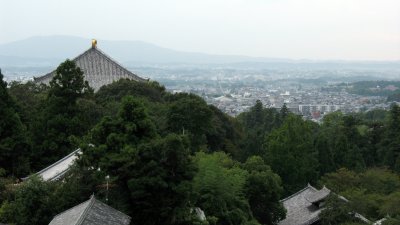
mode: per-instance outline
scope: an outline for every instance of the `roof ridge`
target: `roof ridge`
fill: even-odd
[[[94,193],[89,200],[88,199],[89,202],[88,206],[85,208],[83,212],[80,216],[76,224],[74,225],[81,225],[83,222],[85,218],[85,217],[88,213],[88,212],[92,207],[93,206],[96,199],[95,200]]]
[[[53,218],[53,219],[63,214],[76,208],[77,207],[86,203],[89,201],[90,201],[90,199],[88,200],[83,202],[68,209],[55,215]]]
[[[318,191],[317,189],[312,186],[308,183],[308,185],[304,188],[289,196],[279,201],[282,202],[283,202],[293,197],[306,190],[309,188],[313,189],[314,191]]]

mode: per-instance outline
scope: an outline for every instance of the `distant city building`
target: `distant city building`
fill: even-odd
[[[131,79],[136,81],[145,82],[146,80],[129,71],[110,57],[97,48],[97,41],[93,39],[92,43],[92,47],[83,53],[72,60],[77,64],[84,73],[85,80],[87,80],[89,84],[94,90],[98,90],[101,86],[109,84],[122,78],[126,78]],[[48,84],[56,74],[56,71],[53,71],[41,77],[34,78],[35,83],[41,83]]]
[[[87,201],[82,203],[55,216],[49,225],[129,225],[131,220],[129,216],[99,201],[93,196]]]
[[[339,105],[299,105],[298,108],[299,112],[303,114],[303,115],[312,114],[313,112],[317,112],[324,113],[337,111],[341,109],[341,106]]]

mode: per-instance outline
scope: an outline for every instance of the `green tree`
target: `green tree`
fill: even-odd
[[[26,138],[26,127],[22,123],[18,114],[17,113],[15,101],[12,98],[8,93],[7,87],[7,83],[3,80],[3,76],[0,69],[0,169],[3,168],[9,176],[10,174],[17,176],[26,175],[29,170],[29,154],[31,147]]]
[[[387,128],[379,150],[378,151],[378,155],[380,156],[381,160],[384,164],[397,171],[400,172],[400,114],[400,107],[396,104],[392,104],[390,111],[389,120],[387,124]]]
[[[329,144],[329,139],[326,135],[325,133],[321,132],[317,138],[315,143],[315,147],[318,153],[318,156],[319,168],[318,168],[320,175],[324,175],[326,173],[330,172],[335,171],[336,165],[335,167],[334,158],[332,152],[331,147]]]
[[[400,190],[400,177],[395,173],[389,170],[380,168],[371,168],[363,172],[358,173],[347,169],[341,169],[334,173],[329,173],[321,178],[321,183],[329,187],[332,191],[345,197],[349,200],[348,206],[353,210],[351,211],[359,213],[371,220],[377,220],[386,216],[389,215],[393,217],[399,215],[398,206],[398,194]]]
[[[103,104],[113,101],[119,101],[125,96],[130,95],[138,97],[142,97],[147,99],[153,102],[164,102],[164,97],[166,94],[165,87],[154,81],[148,82],[138,82],[133,80],[125,79],[121,79],[108,85],[103,86],[99,89],[95,95],[97,101]]]
[[[253,156],[246,161],[243,166],[249,173],[244,186],[245,194],[249,202],[251,209],[253,215],[258,222],[262,224],[273,225],[278,224],[279,221],[285,218],[285,210],[280,200],[283,189],[281,186],[281,179],[277,174],[273,173],[269,166],[265,164],[261,157],[257,156]]]
[[[3,205],[1,211],[4,213],[0,214],[0,221],[16,223],[15,224],[19,225],[32,224],[40,225],[44,225],[48,224],[55,214],[54,207],[56,203],[52,197],[51,193],[54,191],[54,184],[42,181],[39,177],[32,177],[27,181],[25,182],[16,190],[14,200]]]
[[[81,97],[86,94],[93,92],[93,89],[91,89],[87,81],[84,80],[84,74],[82,70],[77,66],[75,62],[67,59],[66,61],[60,64],[56,71],[55,75],[50,82],[49,98],[54,97],[58,97],[63,99],[58,99],[67,105],[63,106],[67,108],[70,106],[75,104],[77,99]]]
[[[188,135],[190,140],[193,151],[197,151],[201,148],[205,149],[207,145],[206,134],[210,129],[211,126],[212,112],[204,100],[197,96],[181,94],[177,96],[177,100],[172,102],[167,113],[167,124],[170,130],[171,131],[180,134],[184,134]]]
[[[246,182],[247,171],[240,168],[239,164],[233,160],[223,152],[215,152],[211,154],[207,154],[202,152],[198,152],[195,157],[195,161],[198,167],[198,171],[193,180],[193,188],[194,194],[193,199],[194,205],[204,210],[207,217],[215,218],[217,220],[216,224],[231,224],[245,224],[253,220],[250,207],[248,202],[244,195],[244,186]]]
[[[273,131],[267,136],[265,144],[266,151],[265,160],[271,167],[273,171],[277,173],[282,179],[286,194],[292,193],[300,189],[309,182],[317,181],[318,175],[318,164],[317,153],[314,147],[314,141],[313,130],[315,126],[312,122],[302,120],[300,117],[293,115],[289,115],[281,127]]]
[[[266,108],[262,105],[261,101],[258,100],[254,106],[250,108],[249,112],[242,113],[237,117],[239,121],[243,127],[244,133],[242,148],[241,161],[245,161],[249,157],[253,155],[257,155],[262,156],[265,154],[265,148],[263,147],[266,135],[268,134],[274,129],[281,125],[281,121],[280,115],[278,111],[274,109]]]
[[[353,210],[348,202],[334,195],[332,195],[326,200],[325,207],[322,211],[319,216],[320,217],[321,225],[339,225],[344,223],[355,222],[356,222],[356,218],[354,217]]]
[[[66,60],[56,69],[56,73],[54,77],[50,82],[50,87],[43,112],[33,130],[34,151],[32,157],[34,162],[34,167],[37,169],[57,160],[69,153],[74,147],[71,141],[71,137],[84,135],[90,127],[83,126],[86,124],[81,121],[79,109],[77,105],[77,100],[92,94],[93,91],[84,79],[83,72],[76,65],[74,61]]]
[[[386,196],[386,200],[380,209],[380,213],[384,215],[388,215],[393,217],[396,216],[400,216],[400,191],[396,191],[398,192],[394,192],[389,195]]]
[[[26,124],[28,130],[30,131],[33,125],[38,118],[41,112],[44,107],[44,103],[47,97],[49,87],[43,84],[38,85],[32,81],[25,83],[17,82],[15,81],[10,83],[9,88],[9,93],[15,100],[18,107],[17,109],[23,123]]]
[[[222,151],[227,153],[231,155],[235,159],[239,159],[241,154],[240,144],[243,139],[243,132],[240,126],[237,121],[233,118],[227,115],[214,106],[209,106],[212,112],[212,116],[211,125],[210,129],[208,130],[206,134],[208,149],[213,152],[216,151]]]
[[[153,141],[151,143],[140,146],[139,149],[136,164],[133,168],[130,179],[126,182],[130,191],[132,210],[132,217],[137,221],[141,221],[145,224],[183,224],[191,220],[190,213],[191,206],[189,200],[191,189],[191,181],[194,175],[195,168],[190,158],[190,151],[188,146],[182,138],[174,134],[172,134],[162,139]]]
[[[118,208],[123,207],[135,221],[140,221],[144,224],[179,224],[191,220],[189,198],[191,187],[190,182],[196,170],[191,160],[187,141],[183,137],[173,134],[161,139],[155,131],[154,125],[150,119],[142,102],[135,99],[131,96],[127,96],[122,99],[121,109],[116,118],[105,117],[92,131],[86,138],[82,146],[83,154],[82,158],[79,162],[82,168],[94,168],[92,176],[101,177],[110,176],[110,180],[115,188],[110,193],[110,197],[117,197],[117,199],[110,199],[110,204]],[[121,196],[126,196],[122,200]]]
[[[334,112],[325,116],[319,131],[320,135],[317,140],[317,148],[319,148],[320,158],[324,162],[321,163],[327,163],[321,172],[321,176],[325,172],[331,172],[342,167],[353,169],[361,170],[365,168],[365,164],[364,155],[368,155],[367,147],[368,143],[367,136],[361,136],[359,126],[360,121],[354,115],[344,115],[340,112]],[[327,153],[329,155],[323,155],[323,152]],[[324,151],[324,144],[326,148]]]

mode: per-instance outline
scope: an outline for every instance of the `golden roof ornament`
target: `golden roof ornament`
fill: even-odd
[[[92,39],[92,48],[96,48],[97,46],[97,40],[96,39]]]

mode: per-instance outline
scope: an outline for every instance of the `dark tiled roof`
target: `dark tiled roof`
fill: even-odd
[[[319,215],[322,209],[308,201],[307,199],[315,195],[319,191],[310,185],[307,186],[307,187],[292,195],[282,200],[281,201],[287,211],[287,214],[285,219],[279,222],[279,225],[310,225],[319,220]]]
[[[307,200],[312,203],[316,203],[321,201],[325,199],[327,197],[328,197],[331,192],[331,191],[324,186],[321,190],[318,191],[307,197]]]
[[[278,225],[311,225],[319,221],[319,215],[324,208],[317,204],[322,201],[328,197],[332,193],[329,189],[324,186],[321,190],[318,190],[309,184],[305,188],[290,196],[282,200],[281,201],[287,211],[286,217],[284,220],[280,221]],[[370,224],[370,221],[360,214],[354,213],[355,217],[368,224]],[[348,200],[342,196],[336,195],[342,200],[348,202]]]
[[[89,83],[90,86],[96,90],[98,90],[101,86],[109,84],[113,82],[122,78],[126,78],[138,81],[144,82],[146,80],[134,74],[125,68],[103,52],[96,47],[92,47],[74,59],[73,60],[81,69],[84,73],[85,78]],[[53,71],[41,77],[34,78],[35,82],[48,84],[55,75],[57,71]]]
[[[92,196],[89,200],[59,214],[53,218],[49,225],[129,225],[131,218],[123,213],[97,200]]]

